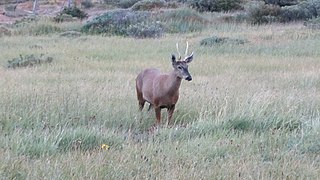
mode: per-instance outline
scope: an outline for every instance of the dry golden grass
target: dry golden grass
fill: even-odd
[[[319,32],[306,29],[301,24],[253,26],[237,24],[216,24],[204,32],[178,35],[168,35],[160,39],[136,39],[115,37],[85,36],[77,38],[62,38],[55,35],[34,37],[24,36],[2,37],[0,44],[1,57],[0,62],[0,150],[0,176],[5,179],[178,179],[317,179],[320,175],[320,122],[319,71],[320,67]],[[175,44],[177,40],[182,45],[188,39],[191,50],[195,52],[195,58],[189,68],[193,78],[193,82],[183,82],[180,90],[181,94],[174,117],[175,123],[171,128],[163,126],[153,133],[147,131],[156,120],[153,112],[143,114],[143,122],[139,123],[138,105],[135,95],[135,77],[143,69],[149,67],[157,67],[165,71],[171,71],[170,55],[175,52]],[[7,60],[23,55],[44,53],[54,58],[53,63],[30,68],[6,69]],[[212,35],[246,39],[250,42],[243,45],[226,44],[212,47],[201,47],[199,41]],[[110,150],[104,150],[100,148],[101,144],[109,144]],[[35,44],[43,48],[33,48]]]

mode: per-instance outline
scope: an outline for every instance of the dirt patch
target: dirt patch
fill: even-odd
[[[5,7],[9,5],[0,5],[0,24],[11,24],[18,20],[22,19],[22,18],[31,14],[32,14],[33,4],[33,2],[31,1],[26,1],[28,2],[19,3],[16,7],[16,11],[21,11],[26,12],[26,15],[25,16],[17,17],[9,17],[5,15]],[[38,15],[43,16],[54,16],[61,11],[64,4],[64,1],[62,0],[57,0],[56,3],[52,4],[39,4],[36,11]]]

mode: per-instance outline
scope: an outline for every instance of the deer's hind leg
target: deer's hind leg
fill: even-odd
[[[146,101],[143,99],[143,96],[141,92],[137,89],[137,95],[139,106],[139,110],[141,111],[140,116],[139,120],[140,118],[140,124],[142,122],[143,116],[142,110],[144,107]]]
[[[144,107],[146,101],[143,97],[143,95],[141,91],[137,88],[136,89],[137,93],[137,97],[139,104],[139,109],[141,112]]]

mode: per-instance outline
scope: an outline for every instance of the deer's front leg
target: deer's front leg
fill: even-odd
[[[159,125],[160,124],[161,116],[161,108],[159,107],[155,107],[156,118],[157,120],[156,124]]]
[[[171,124],[171,120],[173,115],[173,113],[175,109],[175,105],[172,105],[167,108],[168,116],[168,124]]]

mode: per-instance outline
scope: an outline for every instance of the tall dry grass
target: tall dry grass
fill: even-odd
[[[115,37],[85,36],[77,38],[64,38],[56,36],[22,36],[2,37],[0,47],[1,54],[0,65],[0,152],[0,177],[5,179],[171,179],[316,179],[320,174],[319,111],[320,103],[318,90],[319,86],[319,32],[308,30],[299,24],[255,26],[228,24],[216,24],[205,32],[179,35],[168,35],[160,39],[136,39]],[[170,55],[175,52],[175,44],[177,40],[182,45],[187,39],[190,45],[189,49],[195,52],[195,59],[189,68],[193,78],[193,82],[183,82],[180,91],[180,97],[174,117],[174,127],[162,126],[152,134],[148,130],[155,121],[154,113],[144,111],[141,124],[135,94],[134,79],[141,70],[148,67],[157,67],[167,72],[171,70]],[[6,69],[7,60],[30,53],[35,54],[45,53],[54,58],[53,63],[30,68]],[[250,42],[243,45],[225,44],[219,46],[205,47],[200,46],[200,40],[213,35],[246,39]],[[101,149],[101,144],[109,144],[110,150]]]

